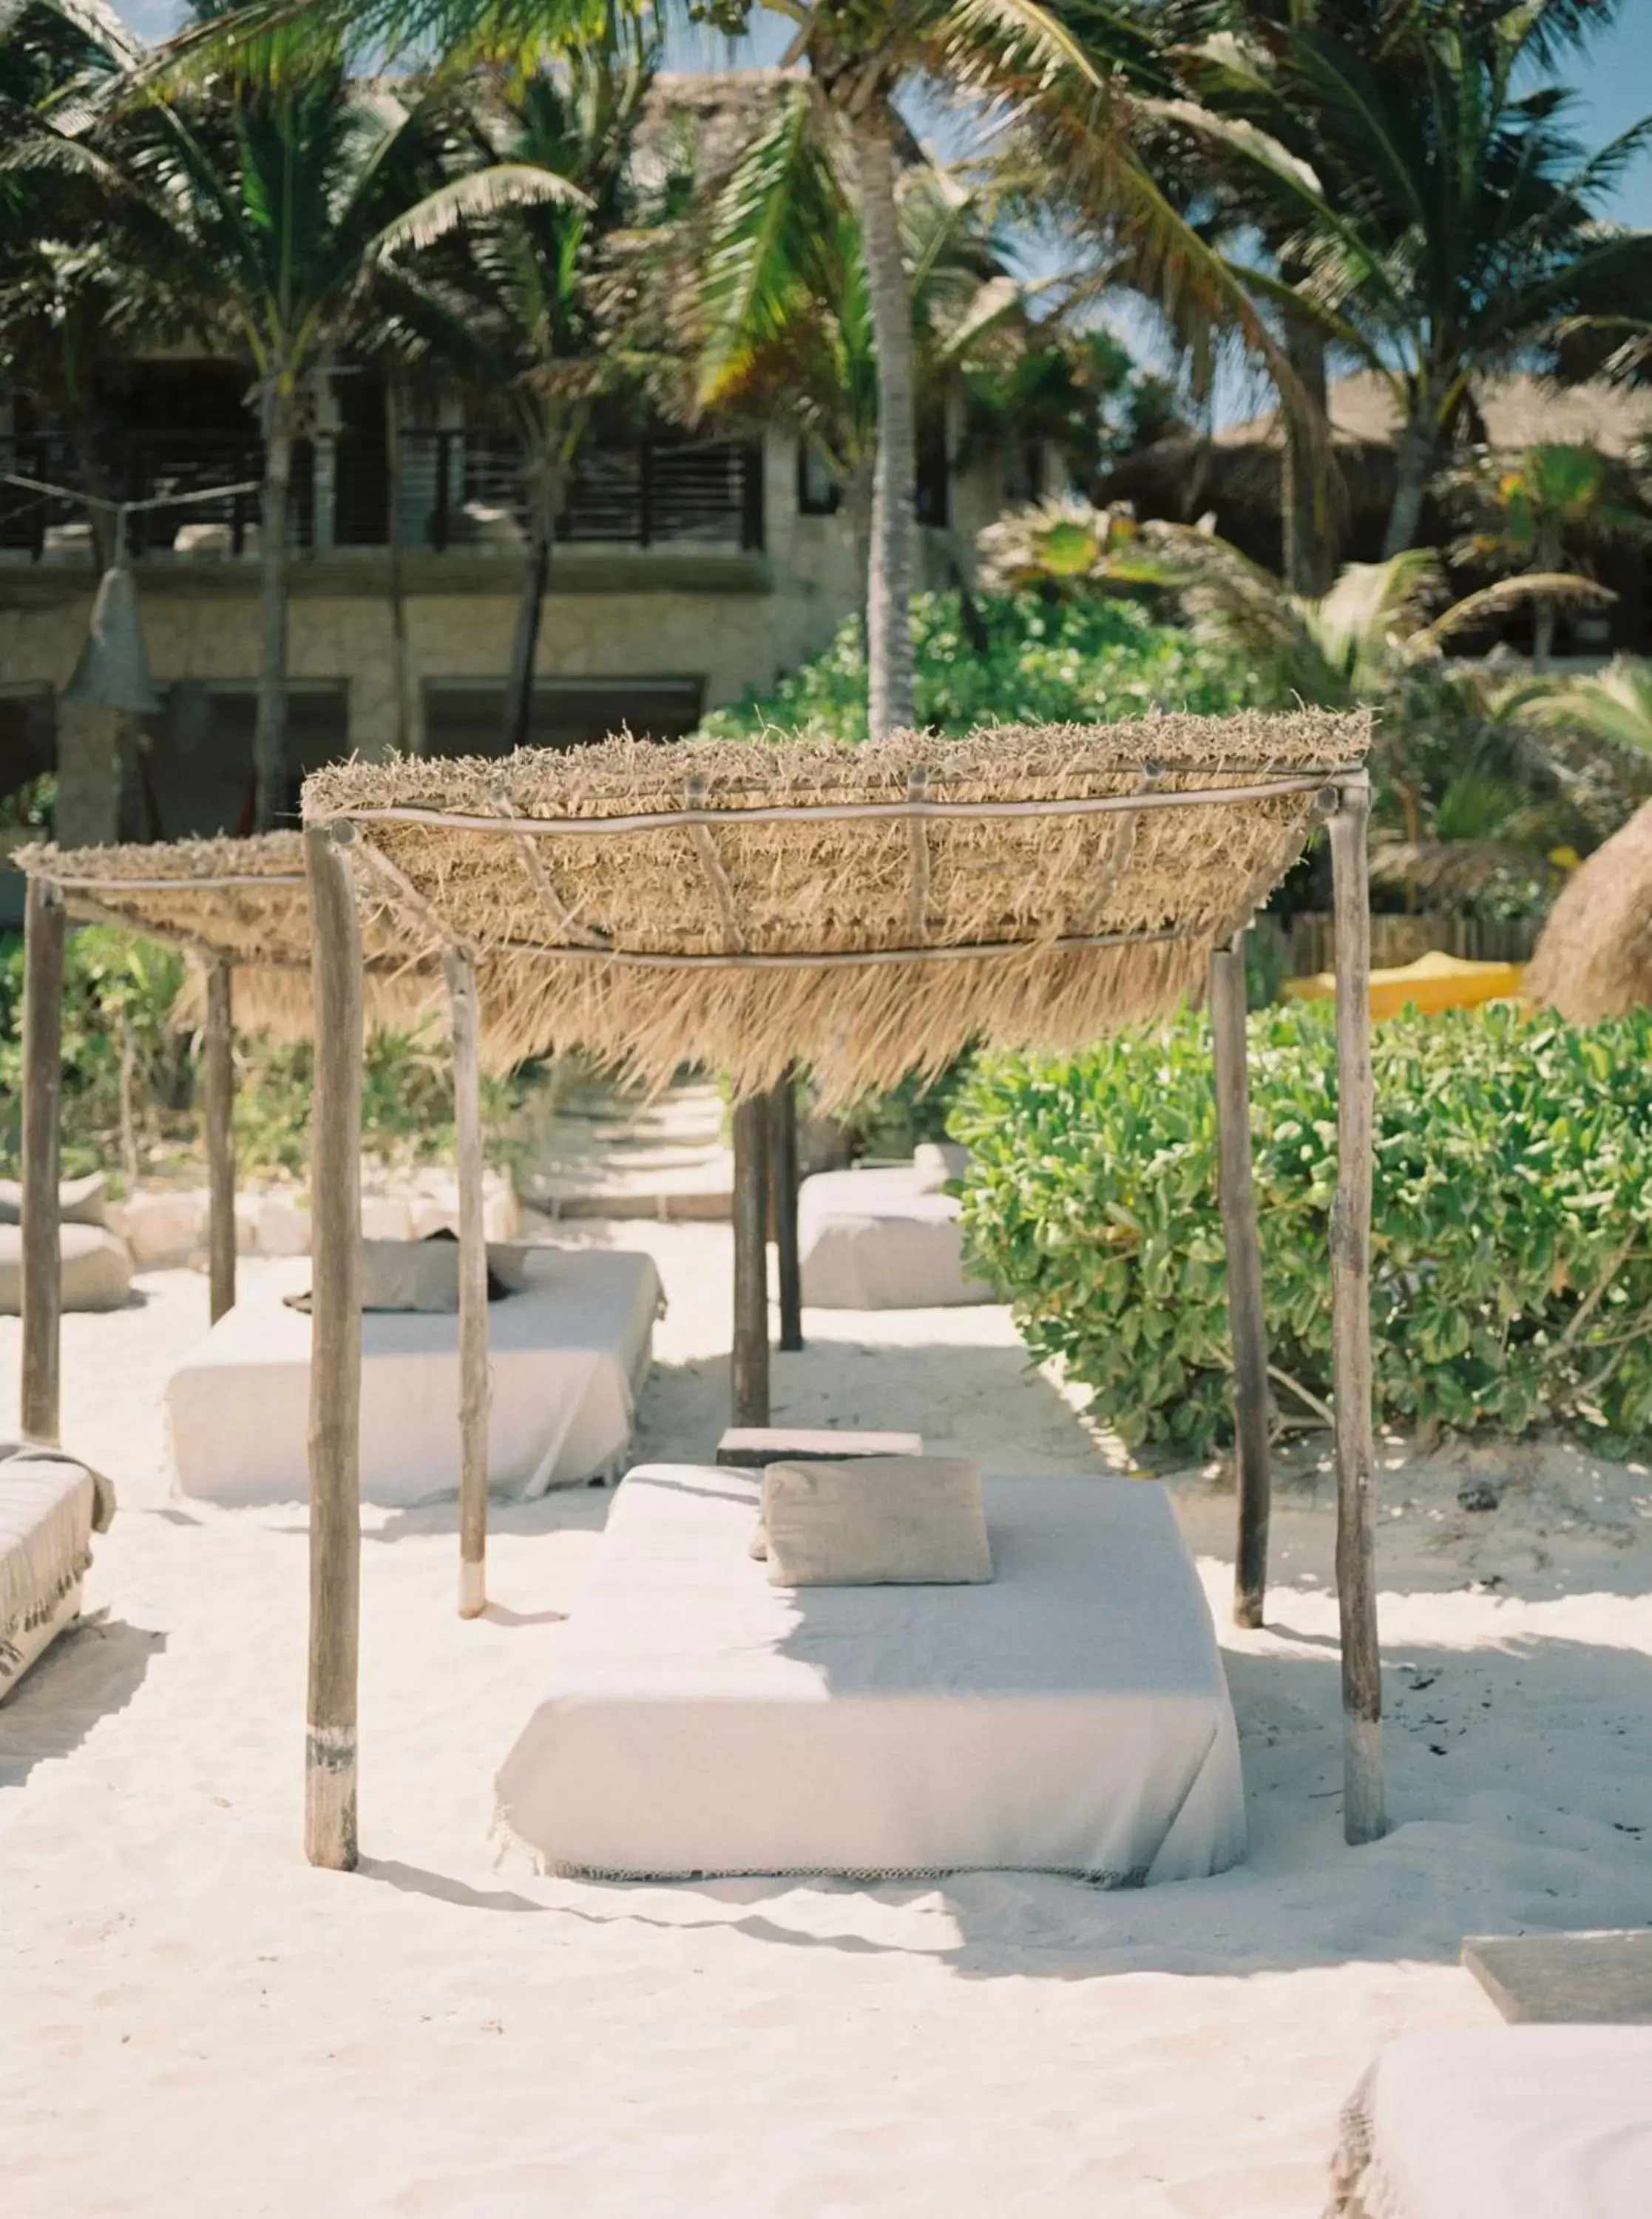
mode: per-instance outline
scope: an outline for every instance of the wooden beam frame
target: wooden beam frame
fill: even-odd
[[[734,1279],[731,1380],[732,1423],[737,1426],[766,1426],[771,1420],[767,1266],[768,1096],[758,1092],[736,1100],[732,1110]]]
[[[1336,1550],[1345,1737],[1345,1835],[1351,1845],[1375,1841],[1385,1831],[1380,1656],[1375,1586],[1374,1453],[1369,1302],[1369,1255],[1374,1159],[1374,1093],[1369,1034],[1370,943],[1367,843],[1370,791],[1363,780],[1343,786],[1329,823],[1333,880],[1338,1093],[1338,1174],[1331,1226],[1338,1526]]]
[[[315,1033],[312,1145],[312,1349],[309,1424],[309,1614],[305,1843],[311,1864],[353,1870],[357,1860],[357,1739],[360,1551],[359,1518],[362,1264],[360,1152],[363,1020],[360,929],[352,877],[340,845],[327,829],[307,829],[303,836],[311,898]]]
[[[214,1325],[235,1304],[237,1279],[236,1173],[233,1123],[234,1093],[232,965],[225,958],[216,958],[208,967],[206,1010],[203,1036],[204,1091],[204,1136],[208,1188],[209,1319]]]
[[[478,1004],[473,961],[467,952],[450,947],[444,957],[451,1015],[459,1214],[460,1545],[459,1616],[478,1618],[486,1608],[486,1555],[488,1510],[490,1381],[488,1346],[488,1261],[484,1219],[483,1156],[480,1099]]]
[[[21,1245],[22,1377],[20,1428],[24,1440],[56,1446],[60,1438],[60,1343],[61,1276],[59,1212],[62,1008],[66,918],[61,891],[53,881],[29,877],[25,912],[25,980],[22,1016]]]
[[[1209,985],[1219,1145],[1220,1191],[1227,1263],[1227,1302],[1233,1355],[1238,1513],[1233,1613],[1235,1624],[1253,1629],[1264,1624],[1270,1501],[1269,1354],[1250,1125],[1244,938],[1241,931],[1229,947],[1211,952]]]
[[[771,1093],[769,1141],[773,1196],[779,1321],[779,1347],[784,1352],[802,1351],[800,1260],[798,1234],[798,1167],[795,1072],[789,1066]]]

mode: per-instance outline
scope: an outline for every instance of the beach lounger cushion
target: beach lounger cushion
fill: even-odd
[[[65,1311],[96,1311],[119,1308],[127,1299],[133,1275],[132,1256],[124,1241],[103,1226],[67,1221],[59,1228],[60,1300]],[[22,1228],[16,1225],[0,1223],[0,1314],[16,1315],[22,1312]]]
[[[1652,2026],[1514,2025],[1427,2031],[1402,2036],[1382,2048],[1345,2110],[1331,2210],[1338,2219],[1644,2219],[1652,2210]]]
[[[713,1466],[649,1464],[630,1472],[615,1496],[597,1563],[551,1657],[543,1697],[499,1775],[500,1817],[552,1869],[643,1876],[803,1873],[898,1876],[979,1868],[1059,1871],[1114,1884],[1205,1876],[1243,1855],[1245,1819],[1237,1731],[1209,1611],[1164,1489],[1151,1482],[1083,1477],[987,1478],[982,1485],[996,1577],[983,1585],[777,1588],[747,1553],[761,1493],[756,1474]]]
[[[767,1466],[762,1478],[761,1524],[770,1583],[784,1587],[976,1583],[993,1577],[978,1464],[971,1458],[915,1456],[818,1463],[781,1461]]]
[[[636,1392],[648,1368],[661,1288],[651,1258],[633,1251],[567,1249],[547,1244],[526,1251],[524,1291],[489,1305],[489,1484],[505,1489],[583,1482],[623,1468],[634,1419]],[[175,1369],[164,1393],[174,1464],[181,1491],[227,1504],[302,1501],[307,1494],[311,1319],[285,1305],[286,1292],[309,1283],[307,1259],[247,1276],[235,1304]],[[458,1488],[458,1320],[453,1314],[377,1311],[363,1314],[361,1407],[361,1495],[367,1502],[407,1505]]]
[[[105,1225],[106,1174],[98,1171],[60,1184],[59,1190],[59,1213],[61,1224]],[[21,1224],[22,1190],[20,1182],[0,1179],[0,1225]]]
[[[959,1198],[945,1190],[945,1159],[940,1163],[821,1173],[803,1180],[798,1194],[798,1240],[803,1301],[812,1307],[869,1309],[955,1306],[991,1302],[992,1290],[965,1271]]]
[[[107,1529],[115,1511],[113,1490],[99,1475],[59,1451],[25,1445],[0,1461],[0,1695],[6,1694],[44,1645],[41,1636],[56,1630],[72,1607],[82,1578],[90,1563],[91,1535]]]

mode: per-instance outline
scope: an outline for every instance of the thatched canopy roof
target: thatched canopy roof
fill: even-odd
[[[1555,904],[1525,974],[1525,989],[1529,999],[1552,1007],[1571,1023],[1590,1023],[1652,1003],[1652,803],[1648,803],[1572,875]]]
[[[237,1025],[303,1037],[312,1029],[309,898],[300,833],[289,830],[245,839],[203,839],[65,849],[41,843],[18,851],[13,861],[25,873],[59,886],[69,914],[84,921],[115,924],[183,948],[193,960],[177,1013],[182,1022],[199,1021],[205,967],[220,957],[234,965],[234,1009]],[[369,1016],[384,1025],[411,1025],[429,1013],[440,990],[439,958],[378,895],[370,895],[363,910],[363,953]]]
[[[485,1050],[495,1063],[579,1046],[655,1082],[690,1060],[726,1067],[741,1092],[773,1083],[791,1060],[808,1064],[831,1100],[941,1065],[972,1040],[1058,1050],[1081,1046],[1111,1024],[1161,1012],[1202,985],[1209,949],[1249,918],[1302,848],[1324,786],[1363,762],[1369,738],[1366,717],[1307,712],[1214,718],[1167,714],[1129,724],[991,730],[959,742],[905,733],[869,748],[801,742],[657,745],[618,739],[570,754],[532,749],[500,760],[426,759],[329,766],[305,782],[306,822],[338,824],[357,870],[398,901],[413,929],[463,944],[477,960]]]

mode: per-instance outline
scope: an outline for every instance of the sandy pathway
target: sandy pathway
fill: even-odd
[[[155,1384],[204,1320],[202,1282],[167,1273],[145,1281],[142,1308],[68,1321],[68,1439],[116,1476],[123,1504],[90,1581],[97,1619],[60,1645],[0,1716],[0,2171],[7,2219],[174,2214],[321,2219],[383,2213],[821,2219],[841,2214],[1312,2219],[1338,2103],[1376,2043],[1399,2029],[1490,2017],[1455,1957],[1463,1931],[1646,1922],[1652,1905],[1652,1479],[1550,1453],[1492,1459],[1501,1506],[1475,1518],[1456,1506],[1462,1458],[1395,1470],[1385,1488],[1383,1609],[1394,1834],[1354,1855],[1342,1848],[1326,1479],[1304,1470],[1280,1512],[1270,1630],[1224,1637],[1244,1735],[1254,1849],[1246,1866],[1211,1882],[1112,1896],[1068,1881],[991,1875],[902,1888],[751,1882],[660,1888],[551,1883],[496,1861],[489,1839],[492,1775],[528,1712],[595,1548],[608,1497],[586,1489],[495,1513],[490,1619],[465,1627],[453,1615],[452,1506],[373,1517],[363,1556],[363,1874],[316,1874],[299,1857],[305,1548],[297,1510],[223,1513],[167,1499]],[[916,1426],[1007,1470],[1088,1469],[1100,1455],[1066,1399],[1023,1365],[1003,1314],[810,1316],[806,1353],[776,1360],[780,1414]],[[591,1228],[656,1253],[672,1297],[638,1453],[709,1454],[726,1398],[727,1228]],[[1231,1500],[1189,1478],[1178,1502],[1221,1616]],[[0,1410],[15,1409],[16,1329],[0,1321]]]

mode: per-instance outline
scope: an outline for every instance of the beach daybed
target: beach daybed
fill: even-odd
[[[1404,2036],[1382,2049],[1345,2110],[1328,2219],[1644,2219],[1652,2210],[1652,2026],[1529,2025],[1430,2031]]]
[[[549,1246],[517,1250],[526,1285],[488,1305],[490,1397],[488,1434],[489,1486],[535,1489],[611,1476],[623,1467],[630,1439],[637,1390],[647,1371],[662,1291],[653,1259],[642,1252],[567,1249]],[[226,1503],[291,1501],[306,1495],[312,1320],[283,1298],[307,1283],[307,1265],[268,1273],[224,1315],[171,1376],[165,1393],[176,1479],[183,1494]],[[360,1408],[363,1499],[378,1504],[410,1504],[459,1485],[459,1318],[454,1312],[374,1312],[363,1315]]]
[[[949,1062],[967,1045],[1059,1051],[1209,991],[1233,1364],[1239,1507],[1234,1616],[1262,1622],[1268,1515],[1268,1358],[1248,1124],[1243,933],[1320,824],[1328,829],[1336,920],[1338,1165],[1330,1238],[1347,1837],[1360,1843],[1384,1831],[1376,1606],[1368,1251],[1373,1153],[1368,985],[1369,715],[1303,711],[1208,719],[1171,712],[1109,727],[991,728],[960,740],[897,731],[865,746],[817,740],[683,747],[614,739],[575,753],[525,749],[500,761],[434,758],[331,766],[306,780],[303,806],[315,1046],[311,1163],[314,1308],[308,1431],[310,1592],[305,1846],[312,1862],[343,1869],[356,1864],[362,1294],[360,1181],[363,1032],[375,934],[400,920],[407,960],[438,949],[452,1010],[460,1183],[460,1603],[468,1616],[486,1602],[488,1327],[477,1069],[577,1048],[661,1085],[686,1060],[723,1069],[734,1105],[734,1423],[767,1423],[769,1123],[777,1086],[801,1070],[824,1110]],[[61,952],[61,894],[31,877],[26,1008],[50,1003]],[[24,1168],[40,1187],[53,1160],[42,1140],[53,1035],[26,1026]],[[777,1117],[783,1332],[798,1316],[786,1232],[792,1116]]]
[[[55,1449],[26,1445],[0,1451],[0,1702],[9,1696],[49,1644],[78,1615],[84,1574],[90,1565],[91,1536],[108,1529],[115,1508],[113,1491],[101,1476]]]
[[[803,1302],[818,1308],[872,1309],[953,1306],[991,1302],[992,1290],[965,1271],[959,1197],[946,1189],[953,1167],[936,1148],[921,1153],[909,1164],[817,1173],[803,1180],[798,1192],[798,1236]]]
[[[649,1464],[630,1473],[616,1495],[596,1569],[573,1616],[546,1693],[499,1775],[501,1819],[552,1868],[629,1877],[790,1872],[898,1876],[962,1868],[1050,1869],[1115,1884],[1196,1877],[1222,1869],[1244,1855],[1244,1800],[1233,1717],[1209,1613],[1164,1489],[1152,1483],[1063,1477],[988,1480],[984,1488],[995,1576],[983,1585],[776,1588],[748,1551],[762,1490],[759,1476],[715,1467]]]

